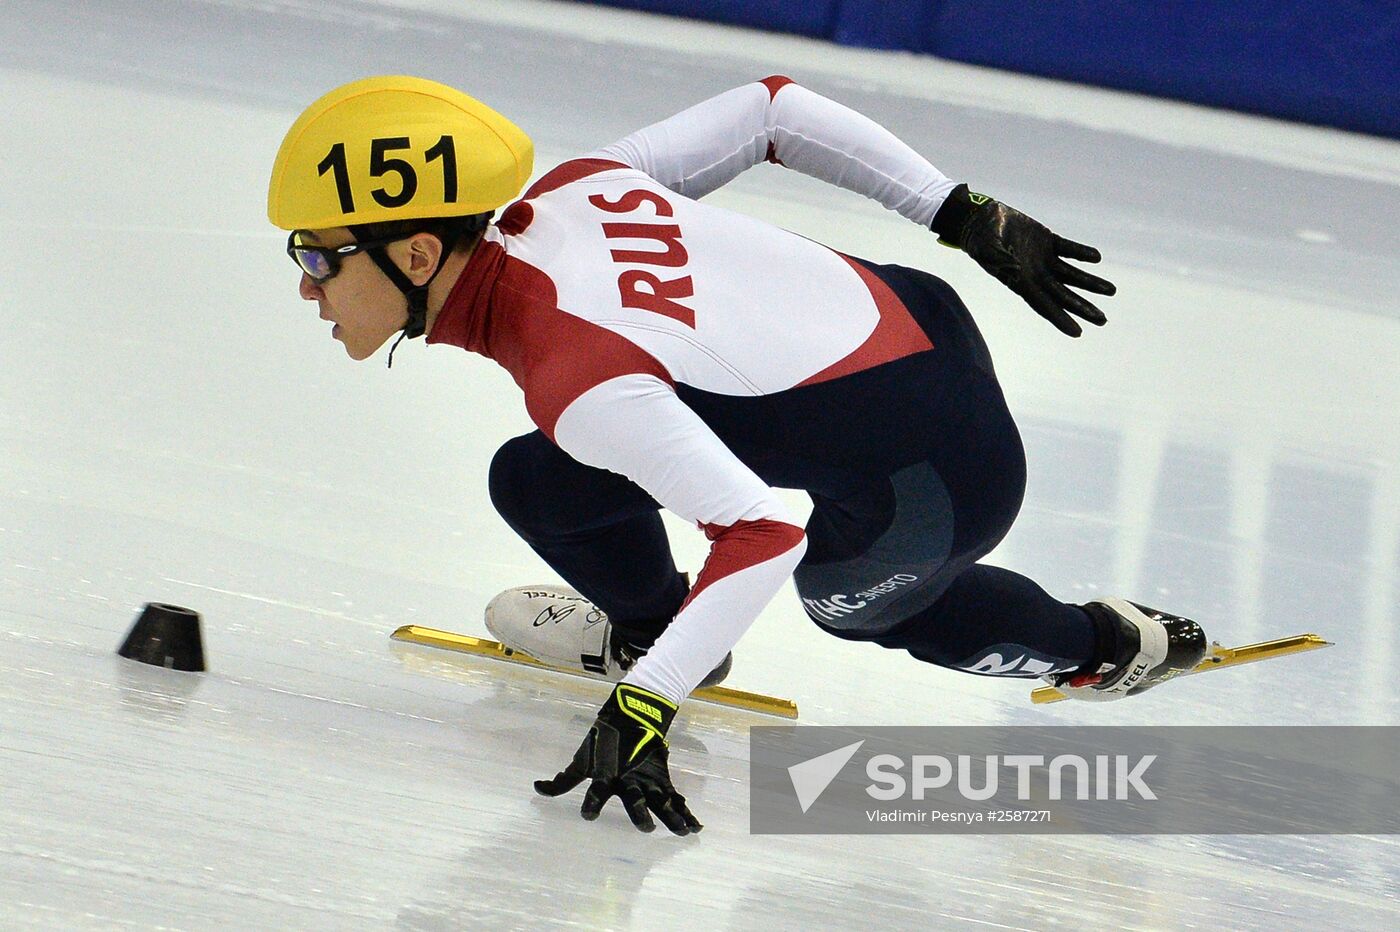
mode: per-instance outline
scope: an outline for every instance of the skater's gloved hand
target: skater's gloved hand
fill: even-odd
[[[1069,336],[1078,337],[1083,330],[1070,314],[1099,326],[1107,321],[1099,309],[1067,286],[1111,297],[1117,288],[1110,282],[1065,263],[1064,258],[1096,263],[1102,258],[1098,250],[1060,237],[1035,220],[987,196],[970,192],[964,183],[953,190],[934,218],[931,228],[945,244],[963,249],[977,263],[1023,299],[1037,312]]]
[[[650,813],[654,813],[673,834],[685,835],[702,830],[702,826],[686,806],[685,798],[676,791],[670,779],[665,736],[678,707],[662,697],[629,684],[618,684],[573,758],[572,762],[552,779],[535,781],[535,791],[552,798],[571,791],[585,779],[591,780],[580,809],[585,820],[595,820],[609,799],[618,795],[635,827],[647,833],[656,828]]]

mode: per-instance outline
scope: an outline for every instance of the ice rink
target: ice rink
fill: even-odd
[[[813,724],[1400,724],[1400,247],[1400,143],[922,59],[564,3],[493,0],[10,0],[0,6],[0,250],[0,929],[570,929],[1095,928],[1400,928],[1400,848],[1393,837],[751,836],[748,814],[748,713],[686,706],[672,735],[672,774],[707,829],[692,839],[635,833],[615,804],[593,825],[577,818],[578,796],[544,801],[529,786],[570,758],[607,687],[391,643],[389,632],[408,622],[482,635],[481,609],[498,590],[552,578],[489,506],[484,473],[497,446],[533,427],[505,370],[455,349],[405,342],[392,369],[350,362],[297,290],[298,275],[265,215],[266,178],[282,135],[303,106],[334,85],[373,73],[415,73],[459,86],[509,115],[537,140],[537,172],[734,85],[781,72],[884,123],[945,171],[1104,251],[1110,325],[1071,342],[962,256],[876,204],[773,166],[759,166],[711,198],[863,258],[920,266],[951,281],[978,317],[1027,445],[1031,481],[1021,520],[991,561],[1025,572],[1067,601],[1117,593],[1191,615],[1227,644],[1313,630],[1337,642],[1330,650],[1180,682],[1120,704],[1030,706],[1025,683],[959,675],[818,632],[787,587],[738,647],[730,685],[794,698]],[[183,674],[121,661],[114,652],[142,603],[181,603],[202,612],[209,673]],[[681,568],[698,569],[708,542],[678,521],[672,535]],[[834,439],[857,443],[863,424],[835,424]]]

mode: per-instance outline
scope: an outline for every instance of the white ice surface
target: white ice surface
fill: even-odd
[[[331,85],[370,73],[416,72],[462,86],[511,115],[538,139],[540,170],[726,87],[781,71],[884,122],[945,170],[1102,249],[1121,294],[1105,304],[1111,326],[1069,342],[964,259],[877,206],[765,165],[713,198],[864,257],[923,266],[953,282],[977,313],[1027,441],[1032,473],[1024,516],[993,560],[1028,573],[1067,600],[1116,592],[1193,614],[1229,643],[1313,629],[1339,642],[1327,652],[1191,680],[1115,706],[1029,706],[1026,685],[958,675],[818,633],[785,591],[738,649],[732,684],[798,699],[806,722],[827,724],[1224,723],[1397,724],[1400,597],[1400,249],[1400,144],[913,58],[653,17],[544,2],[12,1],[0,6],[0,561],[0,928],[749,928],[1112,927],[1393,928],[1400,924],[1400,857],[1392,838],[769,837],[748,834],[746,714],[687,707],[673,736],[675,774],[707,829],[692,840],[634,833],[617,810],[587,825],[569,801],[539,800],[528,785],[567,760],[605,692],[602,687],[391,644],[387,633],[407,622],[481,633],[480,610],[499,589],[550,577],[490,509],[483,478],[494,448],[530,427],[513,383],[494,365],[454,350],[405,344],[395,369],[351,364],[295,290],[297,278],[263,212],[266,175],[281,135],[302,106]],[[211,672],[183,675],[121,661],[113,653],[141,603],[172,601],[201,611]],[[672,526],[679,562],[696,568],[707,545],[690,527]],[[858,442],[864,424],[832,425],[833,442]]]

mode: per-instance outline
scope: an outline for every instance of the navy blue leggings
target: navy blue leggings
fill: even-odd
[[[680,386],[677,392],[756,473],[774,486],[806,489],[813,500],[806,554],[793,576],[808,615],[829,634],[907,651],[919,660],[974,673],[1022,677],[1081,667],[1102,652],[1093,622],[1081,608],[1055,600],[1033,581],[1011,571],[978,563],[1007,533],[1021,505],[1025,482],[1024,452],[979,333],[954,290],[932,275],[899,267],[872,265],[929,334],[934,350],[840,379],[758,398],[717,397]],[[489,475],[491,500],[504,519],[564,580],[608,613],[616,628],[632,641],[648,645],[670,621],[686,596],[687,583],[674,564],[656,501],[623,476],[576,462],[538,431],[508,441],[494,457]],[[848,424],[875,424],[859,430],[859,443],[834,442]]]

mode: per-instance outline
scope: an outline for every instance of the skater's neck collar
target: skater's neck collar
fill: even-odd
[[[492,228],[488,228],[485,235],[479,240],[440,309],[429,314],[426,343],[447,343],[490,357],[487,347],[488,300],[491,292],[489,284],[496,276],[506,256]]]

